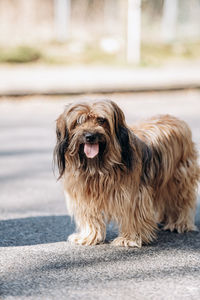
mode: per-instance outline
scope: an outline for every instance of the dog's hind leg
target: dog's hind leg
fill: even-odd
[[[165,191],[167,196],[165,200],[165,223],[164,230],[176,231],[180,233],[189,231],[193,231],[197,229],[194,223],[196,206],[197,193],[197,189],[199,177],[199,168],[197,165],[196,160],[188,159],[184,162],[181,162],[179,166],[176,170],[173,176],[168,183],[164,192],[163,190],[163,199],[165,196]]]

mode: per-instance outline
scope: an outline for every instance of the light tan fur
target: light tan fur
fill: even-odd
[[[123,112],[114,102],[105,100],[68,105],[57,121],[57,144],[55,148],[55,153],[63,183],[69,212],[75,219],[78,231],[69,237],[69,241],[86,245],[94,245],[104,241],[106,234],[106,223],[112,220],[119,225],[119,236],[112,243],[116,245],[135,247],[140,247],[144,243],[149,243],[156,237],[157,223],[164,223],[164,229],[175,230],[181,232],[195,230],[194,219],[196,203],[196,195],[198,182],[200,175],[200,170],[197,164],[197,153],[193,144],[190,130],[185,122],[168,115],[156,117],[132,127],[127,126]],[[95,158],[87,158],[83,150],[86,132],[98,134],[98,144],[104,146]]]

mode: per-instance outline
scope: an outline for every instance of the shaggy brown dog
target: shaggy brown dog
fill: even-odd
[[[60,176],[63,180],[69,213],[74,216],[78,229],[78,233],[73,234],[69,237],[69,241],[86,245],[93,245],[104,241],[106,232],[106,222],[115,221],[119,227],[119,236],[112,243],[116,245],[136,247],[141,247],[142,243],[150,243],[156,236],[157,223],[164,223],[164,229],[175,230],[181,233],[186,231],[195,230],[194,219],[196,203],[196,194],[200,171],[197,162],[197,153],[193,144],[190,130],[185,122],[169,115],[159,116],[133,127],[128,127],[122,110],[113,101],[97,101],[93,102],[68,105],[57,121],[57,143],[55,150]]]

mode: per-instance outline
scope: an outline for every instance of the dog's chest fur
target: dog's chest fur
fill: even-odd
[[[138,189],[139,183],[139,176],[135,176],[134,181],[132,176],[121,171],[121,173],[112,168],[109,173],[105,174],[101,173],[102,174],[97,173],[92,176],[86,173],[82,173],[81,171],[78,171],[73,174],[70,172],[65,173],[65,190],[67,191],[70,198],[75,206],[81,204],[85,203],[86,207],[89,204],[90,208],[94,207],[94,210],[102,210],[102,212],[109,212],[106,217],[110,218],[110,214],[114,213],[113,207],[123,207],[125,203],[129,203],[131,199]]]

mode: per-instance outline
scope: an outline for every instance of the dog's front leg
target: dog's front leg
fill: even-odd
[[[102,216],[88,216],[88,211],[87,214],[83,216],[79,216],[75,218],[76,220],[77,227],[79,232],[73,234],[68,237],[68,241],[78,244],[83,245],[95,245],[101,243],[105,240],[106,230],[106,226],[103,220]]]
[[[119,237],[113,240],[112,244],[116,246],[135,247],[141,247],[143,243],[147,244],[153,240],[156,236],[155,231],[157,227],[154,216],[152,201],[152,194],[150,189],[142,186],[138,189],[138,193],[134,196],[132,201],[129,202],[127,201],[128,204],[123,206],[124,211],[125,213],[119,221],[120,226],[119,231],[120,232]]]
[[[68,241],[78,244],[83,245],[93,245],[101,243],[105,240],[106,232],[106,226],[105,221],[100,209],[95,209],[90,206],[87,202],[82,201],[78,201],[73,198],[65,191],[65,198],[68,212],[75,220],[77,232],[72,234],[68,237]]]

